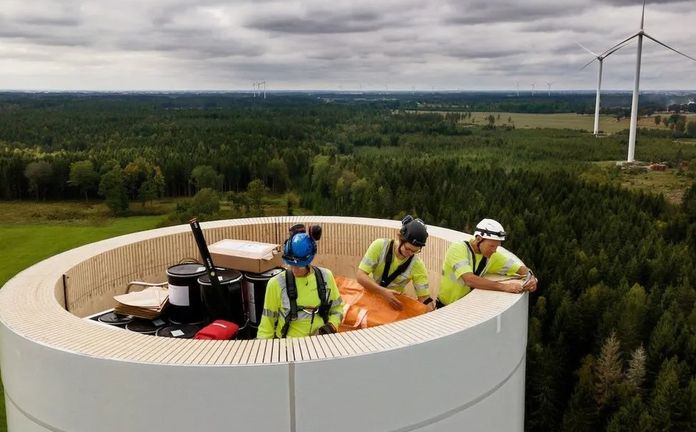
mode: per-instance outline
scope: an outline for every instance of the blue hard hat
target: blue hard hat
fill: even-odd
[[[316,242],[306,233],[298,233],[293,235],[284,243],[283,254],[283,259],[285,263],[292,266],[303,267],[310,265],[317,251]]]

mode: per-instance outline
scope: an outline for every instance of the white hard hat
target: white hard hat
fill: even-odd
[[[498,222],[492,219],[487,218],[480,221],[477,225],[473,236],[479,236],[485,239],[488,239],[504,241],[506,237],[506,234],[502,225]]]

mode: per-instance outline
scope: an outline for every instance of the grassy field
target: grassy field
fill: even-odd
[[[505,125],[514,124],[516,128],[557,128],[580,129],[593,131],[594,125],[594,114],[589,114],[583,115],[571,113],[545,114],[502,113],[473,112],[471,118],[464,121],[481,125],[487,123],[487,118],[492,113],[496,119],[496,125]],[[615,133],[629,128],[630,122],[630,118],[623,118],[619,121],[613,116],[600,115],[599,128],[605,133]],[[662,124],[658,126],[655,123],[653,117],[639,118],[638,127],[643,128],[651,128],[666,129]],[[691,114],[687,116],[687,121],[692,121],[696,119],[696,114]]]
[[[107,238],[157,227],[164,219],[163,215],[133,217],[113,219],[106,217],[106,212],[101,205],[92,205],[80,203],[64,203],[0,202],[0,217],[3,222],[0,226],[0,254],[2,261],[0,268],[0,286],[20,271],[45,258],[78,246]],[[0,397],[0,432],[6,432],[5,397]],[[1,381],[0,392],[4,393]]]

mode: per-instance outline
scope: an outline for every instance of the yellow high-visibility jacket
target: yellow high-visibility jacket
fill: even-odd
[[[287,337],[301,337],[313,335],[317,330],[325,324],[318,310],[321,303],[318,294],[316,278],[313,267],[309,274],[303,277],[295,277],[295,283],[298,295],[297,302],[298,317],[290,323]],[[269,339],[275,337],[281,337],[283,327],[290,310],[290,300],[287,293],[286,280],[286,273],[282,272],[269,280],[266,291],[263,312],[257,335],[258,339]],[[343,303],[333,275],[330,270],[317,267],[322,273],[326,286],[326,292],[330,305],[329,320],[337,329],[342,321]]]

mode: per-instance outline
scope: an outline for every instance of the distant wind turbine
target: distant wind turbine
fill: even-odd
[[[642,46],[644,36],[652,40],[660,45],[689,59],[696,62],[696,59],[681,52],[665,44],[651,36],[644,31],[644,23],[645,1],[644,0],[639,31],[625,39],[621,42],[608,50],[608,51],[624,44],[634,38],[638,39],[637,50],[636,69],[632,101],[630,129],[628,148],[627,162],[633,162],[635,154],[635,146],[637,123],[639,88]]]
[[[548,96],[552,95],[551,94],[551,87],[553,83],[547,81],[546,84],[547,84]]]
[[[516,82],[517,95],[519,98],[519,81]]]
[[[532,83],[531,86],[532,92],[532,96],[534,96],[535,88],[535,83]]]
[[[608,50],[601,54],[598,54],[590,50],[581,44],[576,42],[580,47],[595,57],[594,59],[584,65],[580,70],[583,70],[595,61],[599,61],[598,79],[596,95],[595,113],[594,122],[594,129],[593,133],[596,137],[599,133],[599,123],[600,101],[601,84],[603,67],[603,60],[607,57],[625,46],[628,41],[624,41],[624,43],[616,46],[612,49]]]

